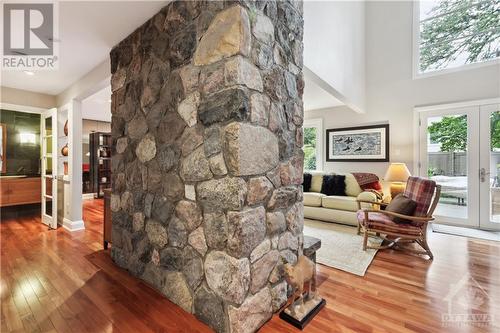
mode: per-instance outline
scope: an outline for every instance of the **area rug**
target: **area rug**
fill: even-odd
[[[304,224],[304,235],[312,236],[321,239],[321,248],[317,251],[316,256],[317,262],[324,265],[335,268],[360,276],[364,276],[367,269],[371,263],[378,250],[368,249],[364,252],[362,248],[363,238],[361,235],[357,235],[357,228],[338,224],[313,220],[305,219]],[[382,241],[381,239],[369,237],[369,244],[376,246],[380,245]]]

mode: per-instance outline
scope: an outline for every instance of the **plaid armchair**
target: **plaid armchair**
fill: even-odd
[[[408,216],[387,211],[371,209],[361,209],[361,203],[371,203],[374,205],[383,206],[388,204],[374,202],[358,201],[358,205],[359,209],[357,213],[358,225],[358,233],[363,232],[364,237],[363,246],[363,250],[369,248],[382,249],[394,247],[402,249],[402,243],[418,243],[425,251],[421,251],[405,247],[404,249],[417,254],[426,254],[433,260],[433,255],[427,242],[427,224],[433,220],[433,214],[440,197],[441,187],[431,180],[417,177],[409,177],[404,195],[417,203],[414,215]],[[373,233],[387,241],[388,245],[383,245],[378,247],[368,246],[368,237],[369,233]],[[397,223],[393,221],[394,217],[398,217],[410,221],[407,223]]]

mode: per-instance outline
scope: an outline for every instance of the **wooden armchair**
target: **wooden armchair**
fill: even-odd
[[[367,209],[361,209],[361,203],[369,203],[381,207],[386,206],[387,204],[376,202],[358,201],[358,205],[359,209],[357,214],[358,222],[358,234],[362,231],[364,236],[363,245],[363,251],[368,248],[379,249],[393,248],[406,250],[418,254],[425,254],[429,256],[432,261],[433,255],[427,242],[427,224],[434,220],[433,214],[439,200],[441,189],[434,181],[423,178],[415,177],[409,177],[404,195],[418,203],[413,217],[383,210]],[[385,240],[388,241],[388,245],[383,245],[376,247],[372,246],[368,246],[368,237],[369,233],[373,233]],[[401,246],[406,243],[417,243],[425,250],[423,251]],[[392,220],[396,217],[410,221],[407,223],[397,223]]]

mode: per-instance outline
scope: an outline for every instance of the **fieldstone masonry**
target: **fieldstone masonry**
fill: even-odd
[[[255,332],[286,302],[287,290],[281,271],[283,262],[295,262],[303,247],[302,163],[303,81],[302,72],[303,26],[301,1],[240,1],[173,1],[111,50],[112,85],[113,187],[111,202],[113,244],[111,254],[115,263],[147,282],[186,311],[190,312],[219,332]]]

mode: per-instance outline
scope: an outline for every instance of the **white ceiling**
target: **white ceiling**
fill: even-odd
[[[92,95],[88,97],[82,101],[82,118],[85,119],[104,121],[111,122],[111,116],[111,88],[108,84],[108,86],[104,88]]]
[[[311,79],[307,76],[305,76],[305,83],[303,99],[304,107],[305,111],[321,109],[343,105],[343,103],[337,99],[331,94],[322,88]]]
[[[86,2],[60,1],[59,6],[59,35],[55,40],[60,40],[59,47],[59,69],[55,71],[39,71],[31,76],[21,71],[2,71],[1,80],[1,85],[14,88],[55,95],[60,93],[108,58],[111,48],[127,36],[166,5],[169,1],[111,1],[107,2],[93,1]],[[342,103],[306,76],[305,80],[304,103],[305,111],[342,105]],[[83,117],[89,119],[109,121],[111,116],[109,108],[110,89],[107,87],[86,99]]]
[[[59,47],[59,71],[38,71],[32,77],[21,71],[2,71],[1,80],[1,85],[9,87],[55,95],[60,93],[106,59],[112,47],[122,40],[166,5],[169,1],[127,1],[113,2],[89,1],[85,2],[59,1],[59,36],[55,36],[55,40],[60,40]]]

